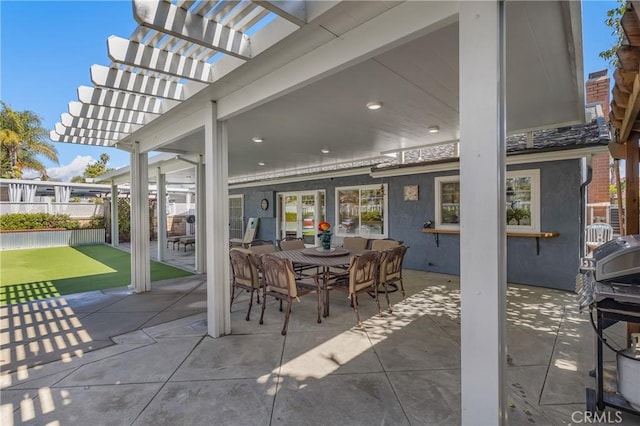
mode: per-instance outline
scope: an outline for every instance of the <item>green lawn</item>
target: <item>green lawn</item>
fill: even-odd
[[[92,246],[64,247],[2,251],[0,255],[0,306],[75,293],[125,286],[131,282],[130,254],[106,245],[96,245]],[[151,280],[155,281],[191,275],[189,272],[151,261]]]

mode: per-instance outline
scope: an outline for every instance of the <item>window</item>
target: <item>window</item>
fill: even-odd
[[[435,184],[436,209],[435,220],[436,226],[442,228],[459,228],[459,220],[460,208],[459,204],[460,194],[460,180],[459,176],[448,176],[446,177],[435,177]]]
[[[527,170],[508,172],[506,181],[507,221],[507,231],[527,231],[540,232],[539,203],[539,169],[534,170]]]
[[[385,216],[387,209],[387,184],[381,185],[372,185],[356,187],[346,187],[336,188],[336,223],[333,228],[336,235],[341,236],[387,237],[387,228],[385,220]]]
[[[244,235],[243,224],[243,195],[229,195],[229,237],[232,238],[242,239]]]
[[[538,168],[533,170],[526,170],[507,172],[506,185],[506,212],[507,230],[511,232],[540,232],[539,206],[540,202],[540,176]],[[435,177],[435,224],[437,228],[459,229],[460,211],[459,203],[460,197],[460,176]]]

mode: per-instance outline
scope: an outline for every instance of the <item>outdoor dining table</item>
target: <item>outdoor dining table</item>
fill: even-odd
[[[330,250],[325,250],[315,247],[281,251],[271,254],[273,255],[291,260],[294,265],[305,266],[318,267],[323,270],[314,276],[318,289],[323,294],[323,317],[329,316],[329,280],[336,275],[331,273],[331,268],[338,268],[348,266],[350,262],[351,256],[361,254],[367,251],[363,249],[354,249],[334,248]]]

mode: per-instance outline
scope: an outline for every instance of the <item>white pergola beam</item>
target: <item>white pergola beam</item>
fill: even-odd
[[[61,115],[61,123],[66,127],[70,127],[83,128],[97,130],[120,133],[131,133],[140,128],[142,126],[126,122],[122,122],[75,117],[66,112]]]
[[[114,36],[110,36],[107,41],[109,58],[114,62],[141,68],[169,75],[205,83],[209,83],[213,81],[211,77],[213,67],[208,63],[136,42]]]
[[[181,101],[186,99],[184,85],[172,80],[164,79],[109,67],[98,65],[92,65],[90,69],[91,81],[98,87],[109,88],[128,92],[132,92],[144,95]]]
[[[74,136],[66,136],[60,135],[53,130],[50,130],[50,137],[51,141],[56,142],[72,143],[86,145],[106,146],[110,146],[117,142],[117,140],[108,140],[104,139],[90,138]]]
[[[187,11],[164,0],[153,2],[145,0],[133,0],[134,17],[140,25],[182,39],[243,59],[251,59],[250,38],[246,35],[227,26],[222,25],[217,22]]]
[[[258,0],[254,0],[253,2],[278,15],[299,26],[304,26],[307,22],[306,1],[304,0],[272,0],[268,1]]]
[[[83,128],[67,127],[59,123],[55,123],[55,132],[61,136],[74,136],[86,138],[91,139],[95,138],[99,139],[112,140],[119,140],[126,134],[122,133],[108,132],[97,130]]]
[[[78,99],[81,103],[88,104],[110,108],[115,108],[142,112],[147,113],[161,114],[179,104],[179,102],[170,100],[138,95],[130,93],[117,91],[109,89],[103,89],[84,86],[78,87]]]
[[[89,119],[93,119],[110,121],[123,122],[140,125],[144,125],[150,122],[154,118],[158,116],[157,114],[144,113],[137,111],[112,108],[101,106],[91,105],[73,101],[68,104],[68,110],[70,115],[74,117]]]

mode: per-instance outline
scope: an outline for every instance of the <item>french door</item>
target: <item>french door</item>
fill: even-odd
[[[306,244],[317,244],[317,224],[325,219],[326,215],[325,200],[325,191],[321,190],[319,191],[303,191],[280,193],[278,195],[278,238],[281,239],[287,237],[302,237]]]

